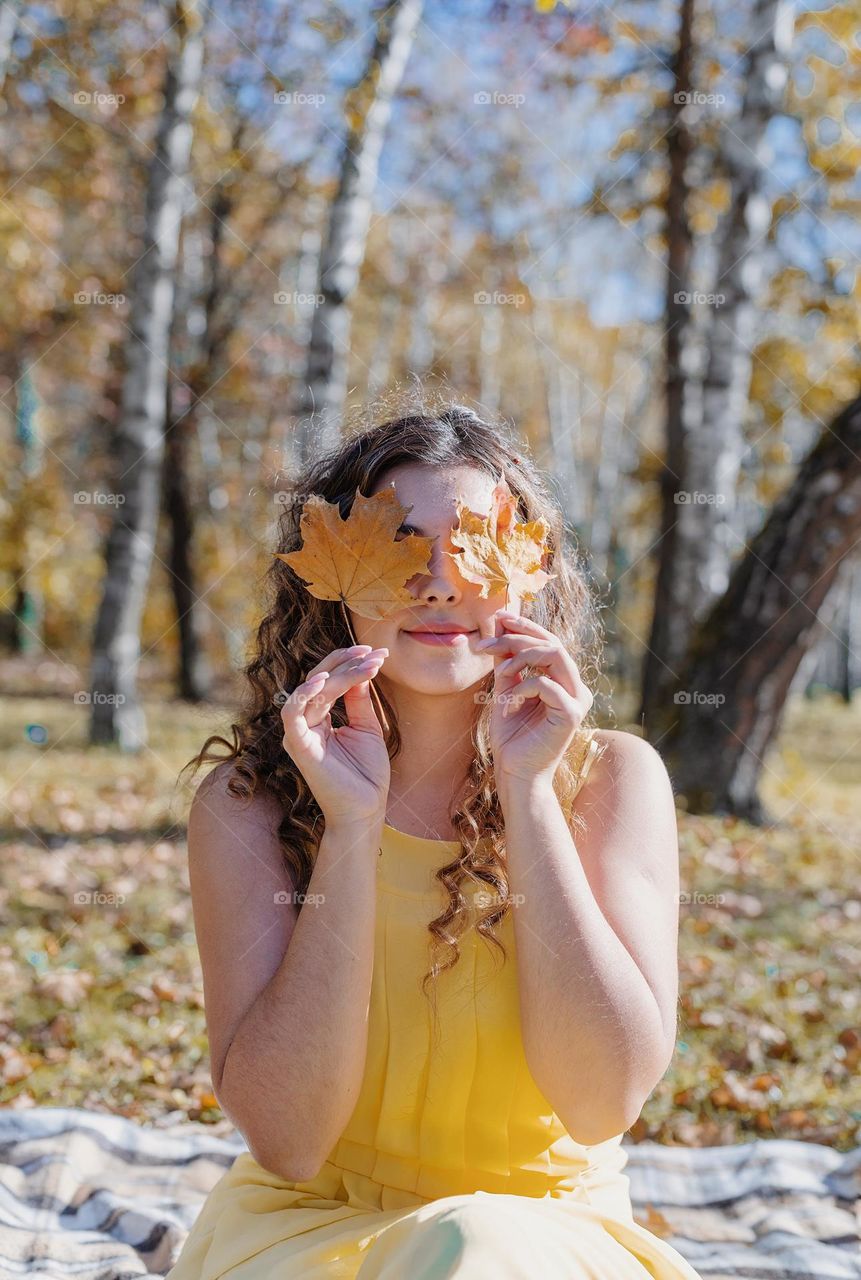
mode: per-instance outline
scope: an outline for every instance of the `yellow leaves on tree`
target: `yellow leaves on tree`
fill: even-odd
[[[481,587],[481,598],[504,591],[507,599],[509,591],[513,591],[525,601],[530,601],[553,576],[540,567],[546,551],[549,528],[546,521],[516,522],[516,499],[502,477],[493,490],[491,511],[486,515],[475,514],[459,501],[457,507],[459,522],[452,534],[452,542],[461,550],[453,556],[463,578]]]
[[[298,551],[276,554],[306,582],[308,590],[318,599],[341,601],[353,611],[372,620],[377,620],[414,603],[414,597],[405,590],[405,583],[414,576],[427,570],[433,539],[413,534],[397,542],[394,537],[409,510],[398,501],[392,488],[387,488],[368,498],[357,492],[348,519],[342,520],[337,506],[316,495],[309,495],[300,522],[304,545]]]
[[[316,598],[339,601],[357,613],[375,621],[416,602],[404,585],[415,575],[427,572],[434,539],[413,534],[397,541],[395,536],[410,509],[398,501],[392,487],[367,498],[357,492],[348,518],[342,521],[337,505],[311,494],[299,522],[304,542],[298,551],[275,554],[295,571]],[[479,586],[482,599],[500,592],[514,591],[524,600],[531,600],[552,576],[541,568],[549,531],[546,521],[520,522],[516,520],[516,499],[502,477],[493,490],[491,510],[486,516],[473,512],[459,499],[457,504],[458,522],[450,536],[458,552],[448,553],[465,580]]]

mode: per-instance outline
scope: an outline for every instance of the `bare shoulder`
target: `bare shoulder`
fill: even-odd
[[[215,767],[201,782],[193,797],[188,823],[189,861],[220,861],[227,855],[233,864],[240,864],[250,858],[273,867],[282,861],[278,830],[283,818],[283,808],[272,794],[261,790],[249,798],[237,796],[230,789],[231,780],[237,777],[233,761],[225,761]]]
[[[595,731],[598,748],[574,802],[574,810],[584,821],[585,828],[578,837],[578,849],[588,858],[606,859],[608,846],[612,843],[618,850],[614,857],[645,871],[654,878],[678,873],[678,835],[674,793],[665,762],[656,748],[646,740],[632,733],[618,730],[601,729]]]
[[[596,729],[592,735],[595,745],[592,758],[587,758],[588,769],[581,791],[581,795],[594,794],[600,789],[619,788],[642,795],[644,790],[654,797],[658,793],[672,797],[672,787],[665,763],[657,749],[645,739],[633,733],[610,729]]]
[[[210,821],[218,823],[228,820],[253,827],[277,831],[283,815],[282,807],[272,794],[261,789],[249,798],[238,797],[230,788],[231,784],[238,776],[234,761],[228,760],[216,765],[199,784],[192,803],[192,809],[199,821]]]

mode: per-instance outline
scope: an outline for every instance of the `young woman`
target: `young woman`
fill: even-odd
[[[259,626],[246,709],[229,742],[211,737],[193,764],[215,759],[209,744],[220,740],[230,751],[195,794],[189,822],[190,875],[216,1096],[249,1145],[210,1193],[170,1274],[170,1280],[491,1278],[699,1279],[679,1252],[633,1221],[622,1137],[667,1069],[675,1046],[677,1001],[678,849],[672,788],[659,754],[636,735],[588,728],[592,696],[583,675],[596,664],[596,616],[579,566],[563,554],[562,521],[531,462],[501,430],[456,404],[433,414],[413,414],[367,430],[309,468],[281,519],[278,552],[299,549],[301,506],[310,493],[338,505],[345,520],[357,491],[368,498],[389,486],[410,513],[396,540],[415,535],[433,540],[426,571],[407,580],[408,604],[375,621],[315,595],[281,558],[271,568],[271,607]],[[452,539],[458,503],[486,515],[500,474],[517,500],[519,521],[548,521],[547,582],[531,600],[486,593],[460,572]]]

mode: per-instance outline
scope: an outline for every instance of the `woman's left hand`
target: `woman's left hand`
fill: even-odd
[[[482,647],[495,659],[495,696],[491,713],[490,733],[497,784],[514,778],[534,781],[545,778],[552,781],[556,770],[582,721],[592,706],[593,696],[582,680],[576,664],[555,635],[531,619],[501,611],[495,615],[495,638]],[[521,670],[528,666],[540,668],[541,674],[522,677]]]

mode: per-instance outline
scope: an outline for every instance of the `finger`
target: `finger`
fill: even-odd
[[[339,697],[344,697],[357,681],[377,674],[385,658],[388,654],[388,650],[377,650],[365,655],[360,655],[339,665],[329,676],[317,697],[306,711],[307,723],[312,727],[324,720]]]
[[[558,643],[558,637],[535,621],[522,615],[515,615],[504,610],[495,614],[501,634],[526,634],[546,641]]]
[[[527,641],[510,657],[506,658],[496,667],[495,674],[497,679],[507,680],[528,666],[541,667],[557,681],[573,697],[581,696],[586,690],[574,661],[559,645],[530,645]]]
[[[478,627],[480,639],[491,639],[495,637],[496,633],[495,614],[491,614],[486,617],[479,620]]]
[[[333,650],[328,654],[307,673],[306,679],[311,676],[321,671],[334,671],[340,664],[365,656],[373,650],[371,646],[357,644]]]
[[[505,693],[505,703],[503,707],[503,718],[515,712],[526,700],[538,699],[546,705],[553,719],[574,717],[578,709],[574,701],[558,683],[545,676],[535,676],[521,682],[515,690]]]
[[[383,731],[370,692],[371,681],[378,672],[379,665],[370,664],[367,670],[343,695],[349,728],[369,731],[381,735]],[[335,729],[336,736],[340,729]]]
[[[480,652],[487,652],[496,660],[500,660],[517,652],[522,649],[536,644],[536,639],[530,636],[508,633],[488,638],[487,643],[482,640],[475,643]]]
[[[330,678],[329,673],[318,673],[302,683],[288,695],[281,708],[281,715],[283,730],[282,745],[288,753],[292,750],[309,746],[309,726],[307,721],[308,709],[312,706],[315,699],[319,698],[324,687]]]
[[[303,719],[310,724],[317,724],[325,717],[335,699],[344,691],[344,674],[363,660],[363,655],[359,655],[355,658],[341,660],[333,670],[318,670],[310,675],[285,697],[281,710],[284,725],[296,724]],[[329,694],[328,687],[334,681],[336,690]],[[328,660],[334,655],[327,655]]]

